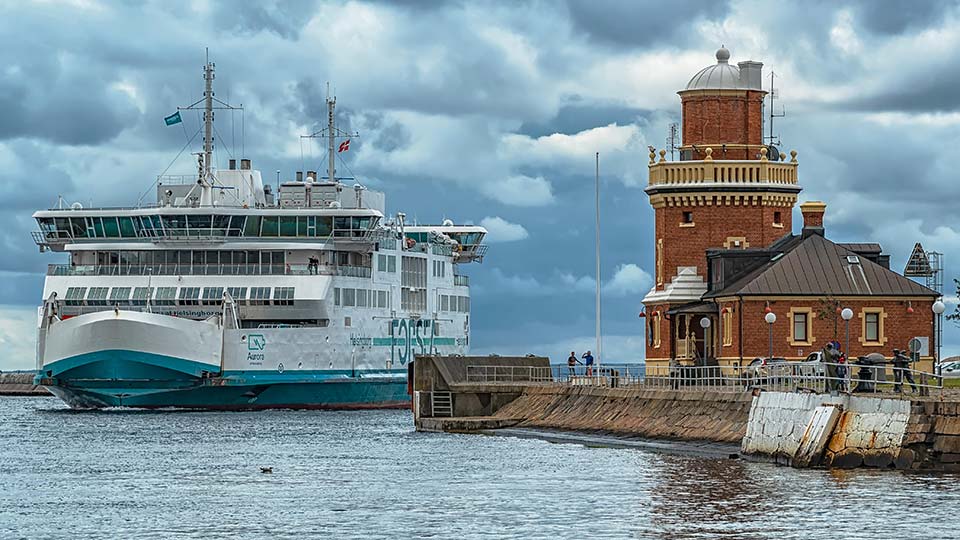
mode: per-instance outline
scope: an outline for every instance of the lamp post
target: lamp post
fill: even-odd
[[[709,317],[704,316],[699,321],[700,325],[703,330],[704,350],[704,359],[706,359],[708,351],[708,330],[711,325],[711,321]]]
[[[845,323],[846,341],[844,350],[847,356],[847,360],[845,368],[846,373],[846,388],[849,393],[850,390],[850,380],[851,376],[850,359],[850,351],[849,346],[850,340],[849,323],[854,314],[852,309],[848,308],[844,308],[841,312],[841,316]]]
[[[772,360],[773,354],[773,344],[772,325],[776,322],[777,316],[772,311],[765,314],[764,320],[768,323],[769,333],[769,350],[768,361]]]
[[[937,343],[936,372],[938,377],[942,376],[941,365],[941,333],[942,315],[947,307],[942,300],[938,299],[932,306],[932,310],[937,316],[935,338]]]

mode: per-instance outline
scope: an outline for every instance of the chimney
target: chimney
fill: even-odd
[[[744,61],[738,63],[740,75],[740,86],[744,88],[762,90],[762,63],[754,61]]]
[[[236,159],[232,158],[229,161],[228,169],[231,170],[235,170],[236,168],[237,163]]]
[[[803,219],[802,237],[806,237],[815,234],[824,236],[823,216],[825,212],[826,204],[820,201],[809,201],[801,204],[800,208]]]

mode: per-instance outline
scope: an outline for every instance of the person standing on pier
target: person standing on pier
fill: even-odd
[[[894,349],[893,363],[894,383],[894,391],[898,393],[902,393],[902,385],[904,377],[908,381],[914,394],[918,390],[909,368],[910,358],[898,349]]]
[[[583,355],[584,360],[584,364],[586,368],[586,376],[588,377],[592,376],[592,369],[594,362],[594,358],[589,350]]]
[[[838,367],[840,353],[838,349],[832,341],[828,341],[825,346],[822,353],[822,357],[825,369],[826,381],[827,389],[831,394],[837,392],[840,387],[840,377]]]
[[[576,357],[575,351],[571,351],[570,355],[567,361],[569,375],[572,379],[576,374],[575,365],[580,362]]]

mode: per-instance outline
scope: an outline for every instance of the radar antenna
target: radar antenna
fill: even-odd
[[[671,157],[671,161],[673,161],[675,152],[680,149],[680,141],[679,128],[678,124],[674,122],[669,125],[668,130],[668,134],[666,138],[666,148],[669,152]]]
[[[774,118],[786,117],[785,108],[782,104],[780,113],[776,113],[775,108],[775,101],[778,97],[778,93],[774,85],[775,74],[772,70],[770,74],[769,109],[769,135],[764,139],[768,140],[771,146],[777,146],[781,144],[781,142],[779,134],[774,135]]]

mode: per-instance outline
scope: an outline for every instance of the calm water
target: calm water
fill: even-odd
[[[70,412],[57,399],[0,397],[0,537],[55,538],[397,538],[420,537],[447,538],[557,537],[576,538],[959,538],[960,477],[893,473],[804,471],[734,460],[706,459],[502,437],[413,433],[408,412],[306,412],[284,411],[243,413],[155,412]],[[259,466],[273,466],[274,474],[260,474]]]

